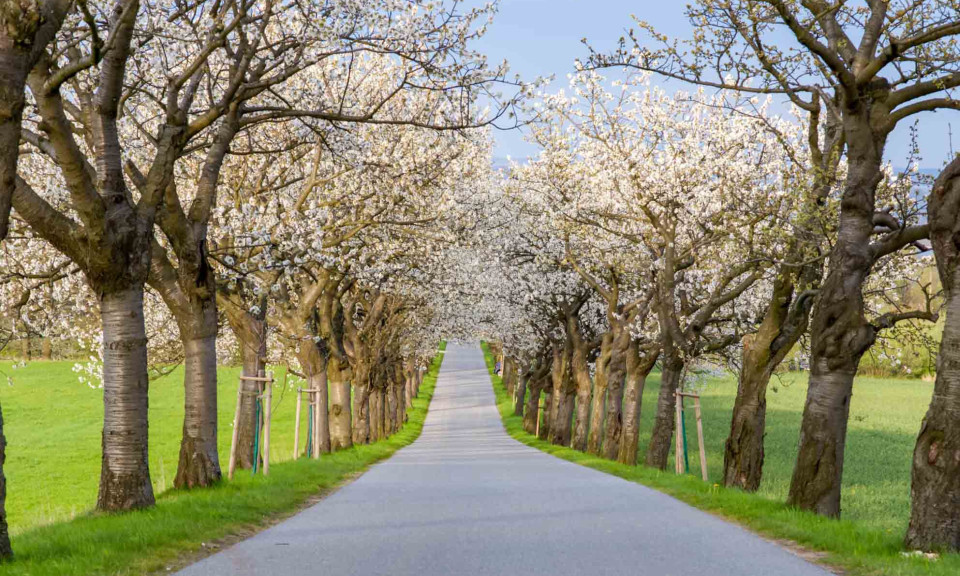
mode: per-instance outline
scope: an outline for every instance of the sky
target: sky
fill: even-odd
[[[556,80],[546,89],[553,91],[565,88],[576,58],[586,59],[588,51],[581,41],[584,37],[598,50],[611,49],[632,25],[632,13],[652,24],[662,33],[675,38],[690,38],[694,30],[683,15],[687,0],[501,0],[500,10],[485,36],[475,46],[487,55],[492,64],[507,59],[512,71],[527,79],[554,76]],[[923,167],[930,169],[940,168],[949,157],[948,127],[952,125],[954,150],[960,150],[960,110],[919,114],[917,129]],[[524,136],[521,130],[496,131],[496,157],[521,160],[537,153],[536,147],[524,141]],[[885,151],[886,158],[898,168],[906,164],[910,148],[910,123],[903,122],[891,137]],[[668,83],[659,82],[670,89],[679,90],[685,85],[673,81]]]

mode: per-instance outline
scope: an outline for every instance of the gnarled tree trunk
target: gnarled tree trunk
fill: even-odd
[[[752,492],[758,489],[761,481],[764,458],[766,391],[773,372],[797,342],[805,329],[813,295],[801,294],[791,312],[795,281],[798,272],[795,267],[781,269],[774,283],[771,301],[757,332],[743,339],[743,360],[731,422],[730,433],[725,443],[724,466],[724,485],[735,487]]]
[[[875,342],[876,330],[865,320],[862,287],[875,259],[871,241],[874,229],[875,192],[881,178],[880,166],[883,149],[883,139],[878,143],[866,117],[850,114],[844,119],[848,146],[848,174],[842,201],[837,241],[831,254],[829,271],[821,287],[818,301],[811,320],[811,368],[808,391],[801,425],[798,454],[787,499],[790,505],[828,516],[840,516],[840,492],[847,427],[854,377],[863,354]]]
[[[590,412],[591,405],[590,400],[593,383],[590,376],[587,355],[588,351],[586,345],[579,336],[574,338],[571,362],[571,375],[576,391],[576,405],[575,426],[572,443],[573,448],[580,451],[586,451],[587,447]]]
[[[602,336],[599,355],[595,365],[595,379],[591,403],[587,447],[587,452],[596,455],[600,455],[604,431],[604,416],[606,408],[605,404],[607,393],[607,378],[612,351],[613,337],[612,333],[608,332]]]
[[[626,353],[626,374],[623,397],[623,423],[619,451],[617,457],[619,462],[631,465],[637,465],[640,416],[642,404],[642,397],[646,378],[654,366],[658,356],[657,352],[648,352],[646,356],[642,356],[637,342],[631,340]]]
[[[523,415],[523,427],[526,432],[530,434],[536,434],[538,421],[540,414],[539,408],[542,386],[541,381],[531,379],[528,384],[528,392],[526,396],[526,404],[525,411]]]
[[[960,294],[958,290],[960,284],[960,212],[960,156],[944,170],[935,183],[929,199],[931,238],[946,299],[943,310],[946,316],[937,363],[936,380],[932,399],[920,430],[913,457],[911,492],[911,517],[905,543],[909,549],[936,550],[960,550]]]
[[[549,438],[551,443],[564,446],[569,446],[572,438],[572,422],[575,405],[576,386],[570,372],[570,359],[571,351],[568,345],[555,348],[552,373],[554,391],[553,396],[551,434]]]
[[[622,409],[626,366],[626,352],[629,341],[629,331],[624,329],[615,334],[612,344],[611,355],[607,371],[607,393],[603,440],[601,451],[602,457],[613,460],[617,458],[619,453],[622,433],[623,419]]]

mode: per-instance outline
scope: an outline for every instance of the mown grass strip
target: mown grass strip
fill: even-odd
[[[0,574],[42,576],[141,574],[165,570],[186,556],[201,554],[219,540],[249,535],[296,511],[311,498],[324,494],[415,440],[422,430],[443,356],[438,354],[432,364],[402,430],[388,439],[323,456],[320,460],[303,459],[271,465],[269,477],[238,474],[233,482],[225,481],[213,488],[188,491],[170,490],[159,495],[155,508],[116,515],[90,513],[71,520],[27,531],[14,538],[15,560],[0,566]]]
[[[506,431],[520,442],[566,460],[651,487],[696,507],[740,524],[767,538],[792,542],[813,553],[817,560],[831,567],[840,569],[852,576],[884,575],[905,576],[923,575],[944,576],[960,574],[960,554],[947,554],[933,560],[905,554],[901,544],[902,536],[864,527],[852,521],[830,519],[788,507],[782,503],[762,496],[703,482],[692,476],[681,476],[642,466],[628,466],[543,441],[523,430],[522,418],[513,414],[513,404],[499,376],[494,373],[495,360],[485,342],[482,347],[495,392],[499,411]]]

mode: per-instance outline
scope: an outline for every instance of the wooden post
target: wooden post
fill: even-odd
[[[228,479],[232,480],[233,478],[236,465],[237,451],[239,436],[239,417],[241,408],[242,392],[243,384],[241,380],[238,386],[237,401],[235,415],[233,422],[233,427],[231,445],[228,468]]]
[[[295,413],[295,427],[294,444],[293,459],[297,460],[299,456],[299,445],[302,403],[302,389],[298,387],[297,390],[297,395]]]
[[[263,474],[268,476],[269,472],[270,440],[271,422],[272,400],[273,372],[269,372],[267,379],[264,383],[264,405],[263,409],[264,413],[264,433],[263,456]]]
[[[704,442],[703,430],[699,395],[694,396],[694,401],[698,440],[698,444],[702,477],[704,482],[708,481],[707,465]]]
[[[677,474],[682,474],[685,472],[684,468],[683,453],[682,430],[682,396],[678,390],[675,394],[676,403],[675,401],[675,469]]]

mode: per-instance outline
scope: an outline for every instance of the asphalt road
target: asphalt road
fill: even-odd
[[[449,345],[423,433],[416,442],[309,509],[253,537],[182,570],[181,575],[311,575],[458,576],[510,574],[533,575],[734,575],[825,576],[828,572],[740,528],[645,487],[555,458],[516,442],[503,431],[482,354],[477,346]]]

